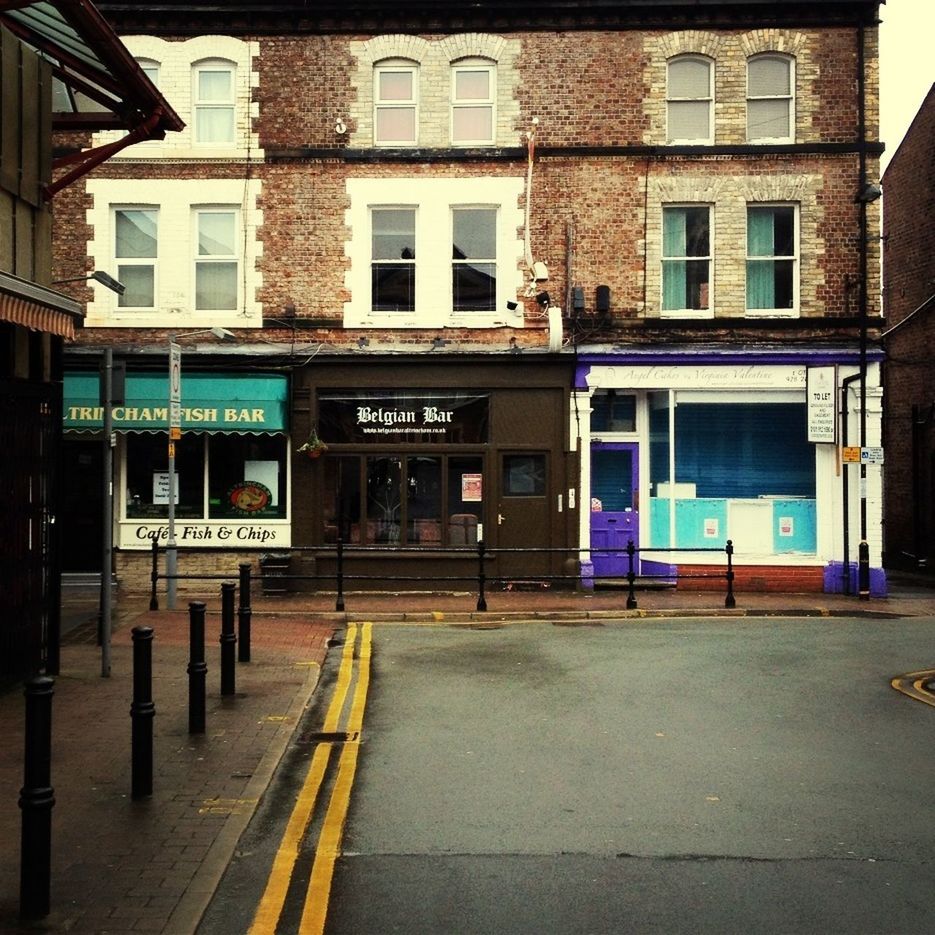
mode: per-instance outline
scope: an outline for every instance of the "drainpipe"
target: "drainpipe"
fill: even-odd
[[[846,595],[850,594],[849,529],[849,479],[847,465],[842,464],[843,556],[843,569],[842,573],[843,583],[842,593]],[[848,404],[847,400],[850,384],[862,378],[862,374],[859,372],[846,377],[842,381],[841,409],[842,413],[842,448],[848,445]]]

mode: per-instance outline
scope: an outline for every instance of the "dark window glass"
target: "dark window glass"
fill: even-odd
[[[540,454],[504,455],[503,464],[503,496],[541,496],[545,494],[546,488],[546,465],[545,455]]]
[[[259,518],[284,518],[286,514],[286,441],[284,436],[218,434],[209,436],[209,518],[220,518],[252,516]],[[268,500],[261,506],[263,488],[269,492]],[[250,482],[262,485],[259,491],[251,490]]]
[[[166,435],[128,434],[126,438],[127,466],[126,518],[159,518],[168,516],[168,452]],[[186,434],[176,443],[175,464],[178,496],[175,513],[176,518],[202,518],[204,514],[204,435]]]

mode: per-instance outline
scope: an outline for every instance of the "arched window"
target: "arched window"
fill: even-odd
[[[496,120],[495,113],[496,83],[496,64],[486,59],[468,59],[453,63],[451,70],[451,143],[457,145],[490,144],[494,142]]]
[[[195,64],[193,72],[193,95],[194,137],[196,144],[233,144],[235,140],[235,83],[236,71],[234,63],[224,60],[205,60]]]
[[[418,96],[419,72],[417,64],[409,60],[393,59],[377,63],[374,68],[374,144],[379,145],[399,146],[414,145],[418,142]]]
[[[752,141],[792,141],[794,137],[794,91],[793,60],[790,56],[768,53],[749,58],[747,70],[747,140]]]
[[[667,143],[713,143],[714,63],[710,58],[694,55],[683,55],[669,60],[667,68]]]

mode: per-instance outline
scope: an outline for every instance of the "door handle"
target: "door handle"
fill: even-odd
[[[498,513],[497,515],[498,525],[502,525],[503,521],[504,521],[504,517],[502,514]]]

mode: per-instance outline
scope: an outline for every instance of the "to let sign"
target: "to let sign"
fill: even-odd
[[[808,367],[806,377],[807,413],[808,441],[819,443],[834,443],[836,439],[836,419],[835,394],[836,373],[834,367]]]

